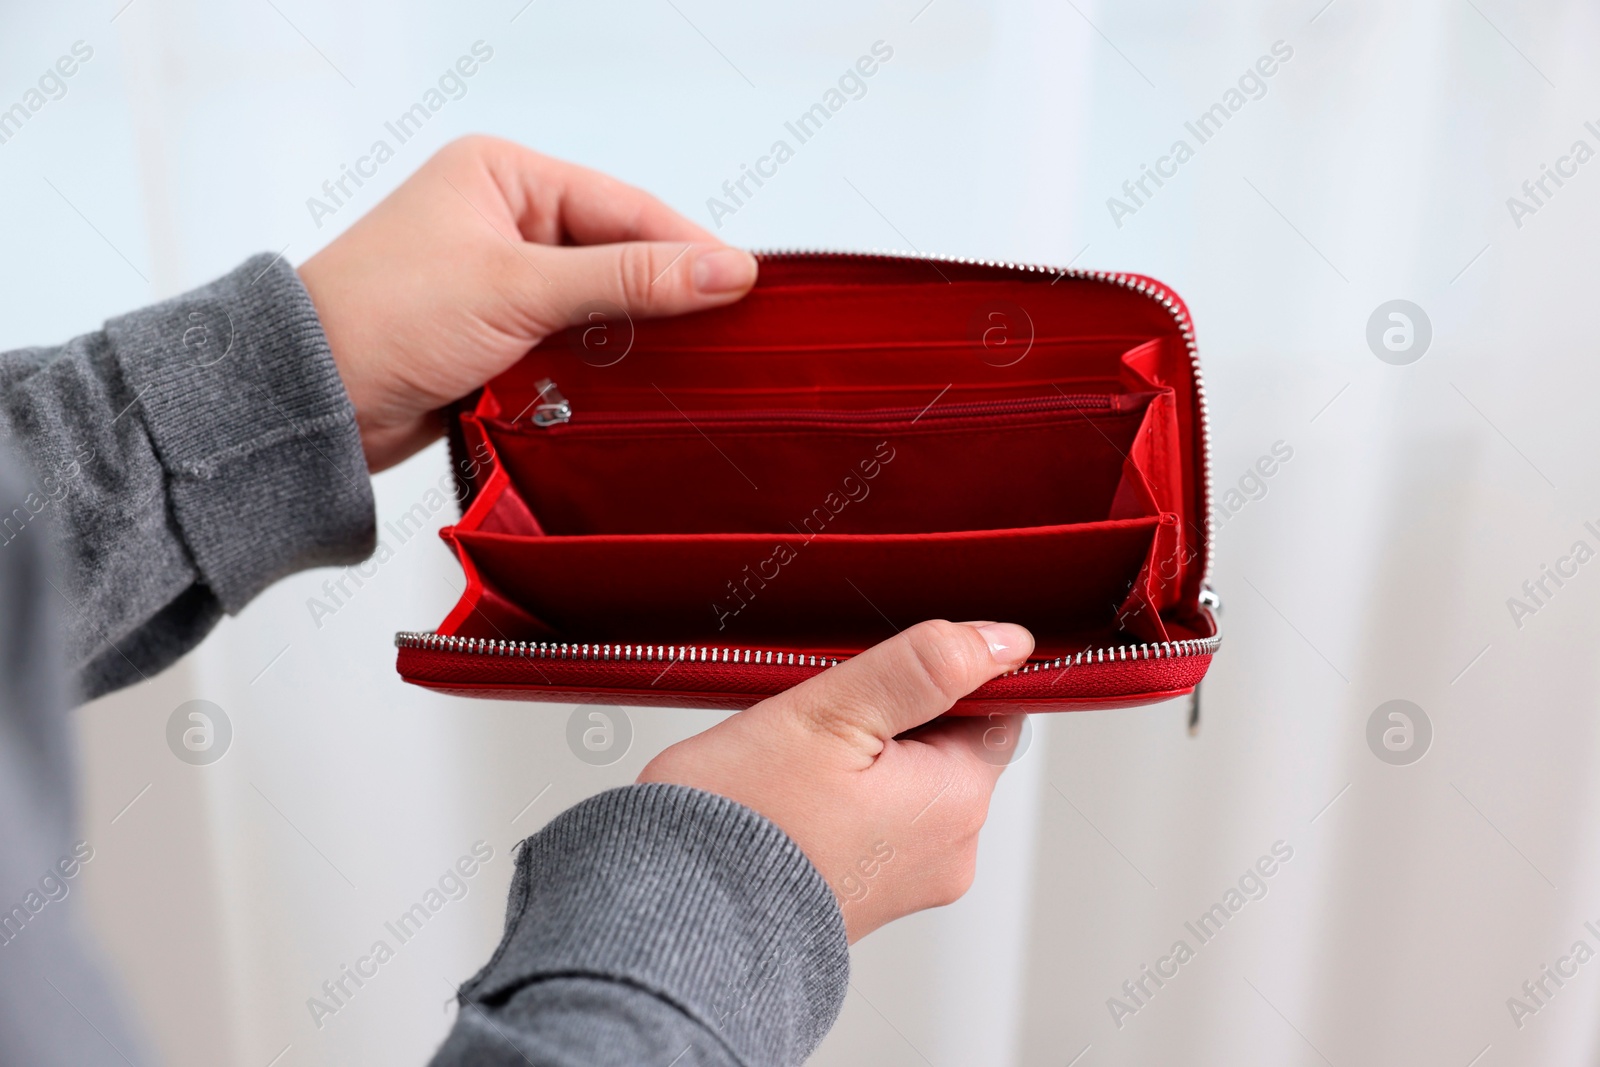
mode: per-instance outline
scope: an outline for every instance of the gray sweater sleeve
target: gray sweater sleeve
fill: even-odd
[[[843,1002],[849,966],[843,919],[835,897],[815,867],[776,824],[726,798],[680,786],[637,785],[600,794],[565,812],[524,843],[518,857],[503,940],[488,964],[461,989],[458,1019],[433,1067],[537,1064],[543,1067],[638,1065],[777,1067],[804,1061],[834,1022]]]
[[[196,644],[224,612],[235,612],[271,582],[300,568],[360,560],[374,547],[373,501],[354,417],[308,295],[289,266],[262,255],[207,287],[119,319],[62,346],[0,353],[0,448],[25,460],[21,479],[0,468],[0,618],[0,735],[0,883],[0,893],[24,886],[72,858],[68,745],[46,634],[50,615],[62,618],[62,655],[81,696],[94,696],[161,670]],[[487,966],[462,989],[460,1015],[435,1064],[636,1065],[771,1065],[797,1063],[810,1053],[837,1016],[847,983],[848,957],[842,914],[825,881],[790,839],[770,821],[724,798],[680,787],[653,785],[609,791],[566,812],[521,846],[503,942]],[[52,911],[31,911],[34,893],[0,925],[0,1063],[127,1063],[139,1058],[113,1020],[112,997]],[[47,537],[61,566],[52,578],[39,563]]]
[[[0,547],[0,1064],[36,1067],[122,1067],[144,1061],[122,1014],[114,988],[102,976],[80,926],[85,895],[76,891],[83,866],[94,859],[94,844],[73,834],[70,740],[66,710],[70,705],[55,624],[63,604],[54,589],[47,515],[39,517],[41,527]],[[0,515],[25,505],[30,482],[13,456],[0,448]]]
[[[82,695],[89,698],[157,673],[199,642],[224,612],[236,612],[272,581],[302,568],[361,560],[372,551],[375,533],[373,498],[354,416],[308,294],[286,262],[262,255],[206,287],[110,321],[105,328],[57,347],[25,349],[0,354],[0,441],[29,463],[31,483],[21,503],[0,518],[0,546],[27,535],[47,510],[63,566],[55,589],[62,601],[66,660]]]

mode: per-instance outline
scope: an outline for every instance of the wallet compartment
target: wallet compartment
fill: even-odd
[[[568,424],[542,428],[528,421],[485,420],[484,429],[517,492],[545,533],[552,535],[770,533],[920,533],[1097,522],[1111,517],[1128,456],[1154,394],[1066,394],[1046,388],[1044,394],[999,401],[951,401],[940,410],[940,389],[927,392],[920,408],[762,411],[671,409],[586,420],[580,410]]]
[[[459,530],[454,537],[486,588],[529,614],[531,624],[505,636],[578,642],[639,641],[757,645],[843,654],[855,653],[924,618],[1001,618],[1030,627],[1044,652],[1082,648],[1091,636],[1109,636],[1117,630],[1117,617],[1150,553],[1159,519],[1151,517],[1080,525],[920,534],[820,534],[812,536],[754,534],[534,537]]]

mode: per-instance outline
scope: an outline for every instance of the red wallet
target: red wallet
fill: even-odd
[[[1038,645],[1026,666],[983,685],[954,709],[963,714],[1130,706],[1189,693],[1201,680],[1220,641],[1209,586],[1209,474],[1205,403],[1192,327],[1184,304],[1160,283],[1135,275],[903,256],[774,252],[760,256],[760,281],[738,304],[673,319],[630,321],[615,308],[548,340],[448,416],[464,517],[441,532],[464,568],[465,593],[436,631],[397,634],[399,673],[417,685],[465,695],[565,702],[740,708],[790,687],[922,619],[1001,620],[1027,625]]]

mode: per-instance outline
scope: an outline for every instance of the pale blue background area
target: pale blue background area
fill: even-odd
[[[906,920],[858,946],[852,993],[818,1064],[1461,1064],[1593,1063],[1600,967],[1591,963],[1519,1031],[1504,1002],[1600,917],[1595,658],[1600,569],[1588,566],[1518,630],[1505,602],[1600,517],[1592,286],[1600,162],[1590,164],[1519,230],[1504,202],[1596,120],[1596,10],[1575,2],[1043,3],[952,0],[759,6],[693,1],[412,4],[159,0],[105,3],[3,6],[0,108],[80,38],[96,56],[0,153],[0,344],[46,343],[207,280],[261,249],[301,262],[453,135],[484,130],[620,175],[707,224],[707,201],[880,38],[895,56],[724,228],[727,239],[756,247],[892,248],[1141,271],[1171,283],[1193,308],[1208,376],[1219,488],[1234,483],[1279,440],[1295,452],[1258,499],[1226,520],[1216,549],[1227,640],[1207,688],[1203,731],[1188,738],[1182,705],[1037,720],[1033,747],[1001,782],[974,892],[958,906]],[[636,710],[633,751],[610,769],[580,764],[563,742],[568,707],[454,701],[401,686],[392,672],[392,630],[433,625],[452,603],[460,572],[433,537],[417,537],[320,629],[305,606],[329,574],[302,575],[265,595],[171,673],[83,711],[85,837],[98,849],[81,894],[155,1046],[174,1064],[421,1063],[450,1022],[449,986],[477,968],[496,939],[512,844],[582,795],[629,780],[655,751],[716,717]],[[304,1001],[480,838],[497,850],[483,874],[337,1016],[314,1029]],[[1295,852],[1253,904],[1118,1031],[1105,1004],[1278,839]],[[304,203],[480,38],[495,57],[337,216],[316,228]],[[1117,228],[1105,204],[1279,39],[1295,56],[1144,208]],[[162,740],[167,714],[195,697],[228,709],[235,749],[206,769],[176,762]],[[1433,720],[1433,750],[1413,767],[1390,767],[1366,750],[1367,715],[1392,698],[1415,700]],[[1433,321],[1433,348],[1411,367],[1381,364],[1363,341],[1372,309],[1399,296],[1422,304]],[[381,516],[406,511],[445,468],[437,449],[378,479]]]

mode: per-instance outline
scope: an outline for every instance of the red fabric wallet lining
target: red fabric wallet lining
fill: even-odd
[[[778,536],[764,534],[532,537],[459,530],[453,535],[486,588],[547,626],[504,637],[636,641],[653,634],[663,641],[774,645],[817,652],[856,652],[923,618],[1002,618],[1028,625],[1040,638],[1041,652],[1078,647],[1089,634],[1111,635],[1117,615],[1147,558],[1159,520],[1154,516],[1089,524],[929,534]],[[495,628],[517,624],[501,614]]]
[[[1150,400],[1150,395],[1109,397],[1128,410],[1039,413],[811,425],[774,418],[765,424],[719,422],[713,413],[675,413],[647,427],[622,423],[583,424],[581,411],[569,425],[545,429],[490,420],[485,425],[500,460],[545,533],[556,535],[763,532],[798,533],[921,533],[968,529],[1043,526],[1100,521],[1110,516],[1125,462]]]
[[[684,348],[656,346],[641,351],[642,339],[619,360],[612,349],[589,350],[553,339],[530,354],[528,361],[546,369],[544,375],[525,372],[505,375],[491,386],[493,409],[479,412],[516,420],[536,398],[541,378],[552,376],[577,411],[671,409],[663,394],[683,409],[724,404],[702,402],[720,395],[751,399],[809,392],[819,399],[815,407],[858,406],[840,401],[859,391],[886,390],[927,403],[949,386],[956,393],[976,394],[1058,388],[1070,393],[1107,391],[1107,387],[1138,391],[1124,356],[1151,339],[1147,336],[1120,335],[1070,341],[1016,341],[1016,348],[996,348],[981,361],[974,340],[950,344],[921,343],[810,345],[796,339],[781,348],[695,346],[686,338]],[[627,344],[626,338],[615,338],[607,344]]]
[[[1193,386],[1180,334],[1167,311],[1143,293],[1087,280],[1015,275],[976,265],[824,257],[763,262],[758,288],[736,306],[674,319],[609,325],[605,348],[587,347],[581,327],[552,338],[488,387],[460,425],[463,444],[487,473],[470,477],[478,497],[460,526],[446,532],[467,571],[469,591],[440,632],[485,638],[753,645],[850,654],[924,617],[1013,619],[1032,628],[1043,656],[1117,643],[1119,632],[1150,641],[1207,633],[1194,608],[1203,549]],[[850,420],[864,411],[1058,396],[1098,394],[1126,408],[994,415],[956,420],[898,416],[873,425]],[[575,412],[569,425],[535,430],[526,418],[546,378],[555,381]],[[981,337],[997,306],[1009,317],[1005,346],[987,347]],[[823,424],[789,412],[856,413]],[[734,421],[765,410],[765,424]]]
[[[1117,373],[1108,373],[1105,377],[1067,380],[1039,379],[979,383],[919,380],[891,383],[834,384],[825,387],[815,384],[745,386],[669,385],[613,386],[604,391],[608,409],[682,417],[682,411],[747,411],[760,408],[790,410],[847,411],[908,407],[919,410],[936,402],[941,406],[962,402],[998,401],[1070,394],[1114,394],[1129,391]],[[525,397],[498,393],[504,424],[526,426],[534,393],[530,389]],[[563,392],[573,389],[566,381],[562,383]]]

